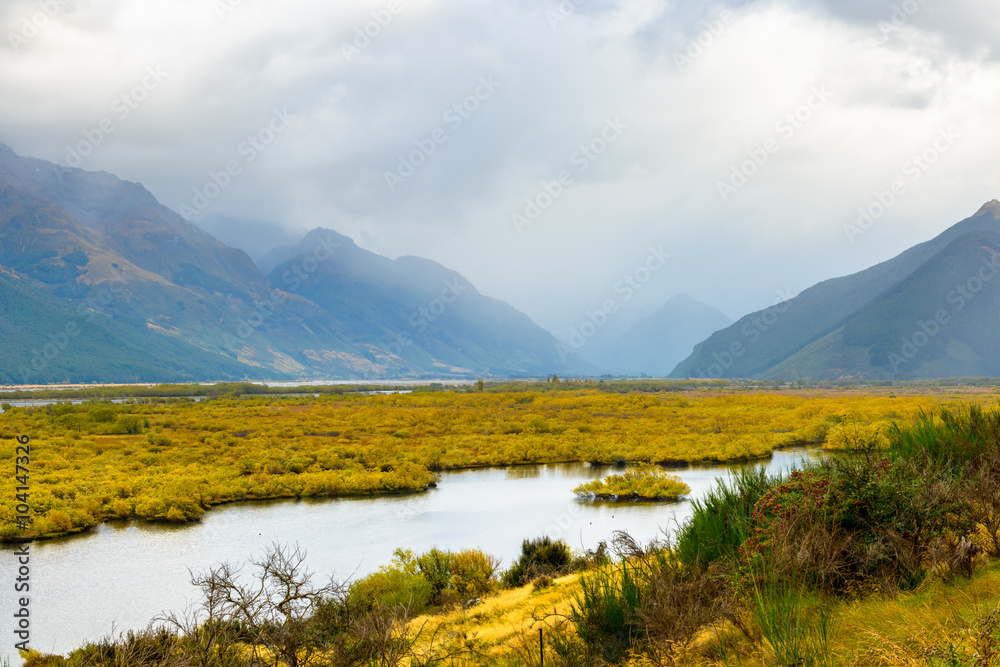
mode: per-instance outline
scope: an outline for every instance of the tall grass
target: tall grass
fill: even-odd
[[[682,526],[677,539],[676,553],[681,562],[690,567],[707,567],[710,563],[725,559],[735,559],[739,549],[749,536],[752,529],[752,515],[755,503],[782,478],[769,475],[763,465],[734,472],[730,481],[719,480],[703,499],[697,499],[692,504],[693,513],[691,518]]]
[[[571,615],[581,639],[593,655],[599,656],[604,660],[614,663],[622,659],[626,653],[644,634],[640,613],[649,585],[645,563],[624,558],[614,563],[603,566],[581,579],[581,590],[571,610]]]
[[[819,597],[807,594],[795,581],[779,577],[757,576],[750,595],[750,615],[776,665],[802,667],[828,664],[832,617],[829,606]]]
[[[1000,449],[1000,409],[984,412],[980,405],[971,404],[956,411],[943,409],[937,419],[933,414],[922,411],[915,424],[905,425],[894,423],[889,433],[892,454],[898,458],[930,464],[954,474],[960,474],[970,466],[976,467],[985,453]]]
[[[689,568],[679,560],[667,541],[656,541],[643,548],[625,533],[616,533],[613,543],[616,558],[582,577],[580,591],[570,613],[578,634],[592,657],[613,663],[621,659],[629,650],[651,645],[669,651],[688,645],[699,629],[719,619],[725,612],[725,573],[716,569]]]
[[[915,424],[908,426],[895,425],[890,434],[892,456],[922,468],[927,479],[946,479],[965,503],[967,516],[982,538],[979,543],[991,556],[1000,556],[1000,409],[985,411],[979,406],[972,404],[955,411],[942,410],[938,418],[923,412]]]

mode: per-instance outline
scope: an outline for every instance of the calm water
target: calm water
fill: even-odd
[[[1,402],[16,407],[28,408],[35,407],[41,407],[63,403],[79,405],[91,399],[21,399],[19,400],[6,400]],[[125,403],[127,399],[111,399],[110,402],[120,404]],[[3,408],[0,408],[0,413],[4,412]]]
[[[212,509],[200,523],[177,527],[131,523],[101,526],[90,534],[31,545],[32,646],[45,652],[65,653],[87,641],[122,631],[141,628],[164,610],[181,611],[197,600],[196,591],[189,583],[189,569],[198,572],[224,561],[240,562],[263,551],[271,542],[297,543],[308,551],[308,564],[320,581],[332,575],[341,580],[361,576],[390,561],[394,548],[405,547],[419,552],[435,546],[446,549],[478,547],[501,558],[505,568],[519,552],[522,539],[546,534],[565,539],[574,549],[593,548],[619,529],[645,541],[674,528],[688,516],[690,503],[599,504],[576,500],[571,491],[578,484],[614,472],[577,463],[446,473],[438,488],[417,496],[353,500],[277,501],[238,504]],[[698,497],[730,471],[728,467],[697,467],[676,471]],[[2,617],[10,619],[13,612],[11,549],[3,555]],[[802,450],[778,452],[768,466],[773,470],[788,469],[808,455]],[[0,657],[10,650],[9,633],[4,631]]]

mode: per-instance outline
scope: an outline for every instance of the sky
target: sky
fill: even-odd
[[[303,0],[5,0],[0,7],[0,139],[21,154],[116,175],[145,185],[162,203],[209,228],[225,219],[230,233],[252,249],[320,227],[333,228],[379,254],[425,256],[460,272],[483,293],[508,301],[562,338],[610,299],[623,311],[688,293],[735,318],[785,299],[824,279],[859,271],[932,237],[1000,195],[1000,13],[992,0],[739,0],[715,3],[680,0],[358,0],[347,3]],[[628,277],[638,288],[620,289]]]

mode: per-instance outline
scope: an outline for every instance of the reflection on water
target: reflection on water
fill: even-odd
[[[528,465],[530,466],[511,466],[503,469],[507,479],[533,479],[541,477],[544,472],[557,470],[556,465],[546,466]],[[585,474],[580,472],[585,464],[557,464],[561,467],[557,468],[566,475]]]
[[[85,403],[102,402],[108,402],[118,404],[123,404],[133,400],[142,401],[148,399],[142,398],[135,399],[127,398],[101,399],[78,399],[74,398],[58,399],[25,399],[0,401],[0,403],[7,404],[13,407],[27,408],[36,407],[42,407],[50,405],[61,404],[81,405]],[[210,398],[205,396],[193,396],[182,399],[193,402],[201,402]],[[173,400],[167,396],[161,399],[151,399],[154,400]],[[0,415],[5,411],[1,406],[0,408]]]
[[[507,567],[519,552],[522,539],[546,534],[565,539],[575,549],[593,549],[616,530],[625,530],[643,542],[681,524],[689,515],[691,502],[659,503],[600,503],[578,500],[571,491],[578,484],[613,473],[614,467],[594,468],[582,463],[485,469],[445,473],[438,487],[420,495],[357,499],[253,502],[216,507],[198,524],[174,526],[121,522],[99,526],[92,534],[32,544],[32,644],[39,650],[65,653],[87,640],[95,640],[109,633],[142,627],[164,610],[181,611],[197,600],[189,576],[224,561],[241,562],[275,542],[297,543],[307,550],[309,566],[322,579],[332,575],[340,580],[363,575],[389,562],[397,546],[422,551],[435,546],[446,549],[478,547],[501,558]],[[730,469],[711,465],[674,471],[691,487],[693,499],[703,494]],[[807,454],[803,451],[778,452],[767,465],[772,471],[787,470]],[[13,610],[13,599],[5,586],[0,611],[6,619]]]

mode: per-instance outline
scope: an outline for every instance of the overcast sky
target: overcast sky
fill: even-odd
[[[329,2],[304,0],[3,0],[0,11],[0,139],[21,153],[143,182],[165,205],[182,212],[282,226],[294,234],[319,226],[334,228],[381,255],[423,255],[461,272],[483,293],[505,299],[565,339],[570,326],[610,298],[625,307],[688,292],[735,318],[824,280],[865,268],[935,235],[1000,195],[1000,16],[994,0],[789,0],[709,3],[647,0],[392,0]],[[636,271],[649,282],[628,303],[615,284]],[[646,275],[642,269],[653,251],[671,254],[664,267]],[[856,228],[859,206],[878,214]]]

